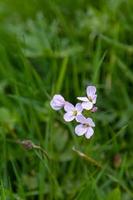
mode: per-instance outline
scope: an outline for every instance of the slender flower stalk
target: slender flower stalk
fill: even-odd
[[[24,140],[20,141],[22,140],[17,140],[17,143],[22,145],[25,149],[29,150],[33,149],[40,150],[43,154],[44,155],[49,159],[49,156],[47,152],[40,146],[35,144],[30,140]]]

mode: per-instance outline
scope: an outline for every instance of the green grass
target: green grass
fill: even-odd
[[[95,1],[79,0],[75,1],[65,0],[51,0],[47,1],[39,0],[18,0],[0,0],[0,115],[0,200],[58,200],[62,199],[77,200],[129,200],[133,199],[133,141],[132,137],[133,129],[132,121],[133,115],[133,32],[132,28],[133,20],[133,4],[132,0],[111,0],[105,1],[101,0]],[[97,113],[93,114],[96,123],[95,134],[89,141],[82,137],[77,137],[74,133],[74,123],[64,123],[62,116],[62,112],[57,113],[51,109],[49,102],[54,94],[60,93],[69,101],[76,104],[76,97],[84,94],[86,86],[93,84],[97,86],[98,94],[97,105],[99,109]],[[24,140],[31,140],[35,148],[29,149],[24,148],[21,142]],[[49,160],[43,151],[37,148],[39,146],[47,152]],[[83,157],[81,153],[86,154]],[[76,150],[72,150],[74,146]]]

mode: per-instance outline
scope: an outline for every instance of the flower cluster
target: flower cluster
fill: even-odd
[[[54,95],[54,96],[50,103],[51,107],[55,110],[59,110],[63,108],[64,108],[65,113],[64,116],[64,120],[67,122],[69,122],[73,120],[77,120],[75,121],[79,123],[78,124],[75,128],[75,134],[79,136],[86,135],[84,136],[88,139],[92,136],[94,132],[93,128],[95,127],[95,123],[94,122],[90,117],[86,118],[83,114],[83,111],[86,110],[91,112],[95,112],[97,111],[97,107],[95,106],[97,97],[96,92],[96,87],[94,86],[88,86],[86,90],[86,96],[84,97],[78,97],[76,98],[82,102],[76,104],[75,106],[69,102],[67,101],[65,101],[64,97],[59,94]]]

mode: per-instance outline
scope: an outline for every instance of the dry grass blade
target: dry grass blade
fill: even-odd
[[[88,161],[99,168],[102,168],[101,164],[99,163],[94,159],[90,157],[82,152],[78,150],[74,147],[73,146],[72,150],[79,155],[79,156]]]

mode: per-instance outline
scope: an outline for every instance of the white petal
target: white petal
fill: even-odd
[[[94,95],[92,98],[92,103],[95,104],[97,99],[97,95]]]
[[[57,94],[55,95],[54,96],[50,103],[51,107],[55,110],[61,110],[59,109],[63,108],[64,104],[65,104],[65,100],[64,99],[61,95]]]
[[[62,102],[64,102],[65,101],[63,96],[59,94],[55,94],[57,95],[54,95],[53,100],[56,101],[56,100]]]
[[[85,135],[86,138],[88,139],[93,135],[94,131],[91,127],[89,127],[86,134]]]
[[[78,100],[86,102],[88,101],[88,98],[86,97],[77,97]]]
[[[88,120],[81,114],[82,115],[77,115],[76,117],[76,121],[82,124],[86,124],[86,120]]]
[[[77,103],[75,107],[78,113],[79,111],[81,113],[83,109],[81,103]]]
[[[69,122],[75,119],[75,116],[71,113],[73,112],[68,112],[64,114],[64,120],[67,122]]]
[[[73,106],[74,105],[68,102],[66,102],[64,108],[64,110],[67,112],[72,111],[76,108]]]
[[[85,134],[87,130],[87,128],[86,128],[81,124],[80,124],[75,127],[75,131],[76,135],[81,136]]]
[[[57,106],[57,103],[56,105],[53,99],[50,103],[50,106],[55,110],[59,110],[63,107],[61,106]]]
[[[92,94],[93,96],[96,92],[96,87],[94,86],[88,86],[86,90],[87,95],[88,97],[92,97]]]
[[[95,123],[94,122],[91,118],[87,118],[87,124],[91,127],[95,127]]]
[[[89,101],[87,102],[83,102],[82,105],[83,109],[90,110],[92,109],[93,105],[93,103]]]

